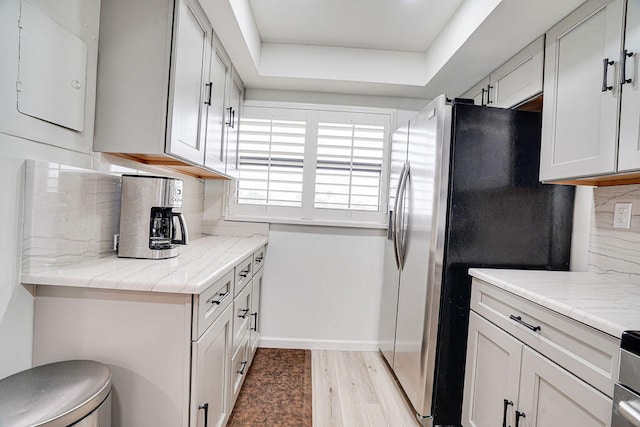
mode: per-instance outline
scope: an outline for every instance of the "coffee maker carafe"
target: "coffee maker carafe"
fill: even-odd
[[[122,178],[118,256],[129,258],[161,259],[179,256],[179,245],[184,245],[188,243],[188,232],[182,212],[173,212],[173,208],[182,208],[182,196],[183,182],[178,179],[166,177],[124,174]]]

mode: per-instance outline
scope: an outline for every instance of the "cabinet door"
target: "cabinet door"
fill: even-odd
[[[206,18],[197,5],[193,4],[190,0],[183,0],[178,3],[177,31],[175,35],[173,53],[175,60],[172,77],[172,91],[170,95],[171,117],[168,121],[168,134],[166,152],[201,165],[204,163],[204,132],[206,123],[204,119],[205,109],[205,85],[209,80],[204,78],[208,76],[211,46],[211,31]]]
[[[610,426],[612,403],[611,399],[551,361],[525,346],[523,350],[519,400],[518,409],[525,417],[520,420],[519,427],[595,427]]]
[[[616,161],[619,95],[620,89],[617,80],[618,61],[621,48],[624,0],[590,0],[549,31],[546,36],[545,65],[545,93],[543,107],[543,122],[540,173],[540,180],[553,180],[610,173],[616,171]],[[612,65],[604,66],[604,59],[613,61]],[[603,86],[612,88],[603,90]]]
[[[239,294],[235,298],[233,304],[234,308],[233,331],[233,349],[234,353],[247,334],[249,328],[251,317],[250,315],[251,311],[251,298],[252,284],[250,280],[249,282]]]
[[[544,35],[524,49],[496,70],[490,76],[490,94],[489,105],[496,107],[509,108],[519,104],[529,99],[542,92],[543,86],[544,42]]]
[[[640,84],[638,80],[640,76],[639,68],[640,64],[640,0],[628,0],[626,17],[625,50],[633,56],[626,57],[625,77],[632,80],[622,85],[622,89],[618,165],[618,171],[640,170]]]
[[[192,356],[192,390],[191,427],[219,427],[225,425],[230,413],[230,398],[229,393],[231,377],[230,373],[231,345],[232,308],[228,307],[208,329],[199,340],[193,343]],[[204,426],[205,410],[207,410],[208,426]]]
[[[252,358],[257,348],[260,331],[260,305],[261,291],[263,276],[263,269],[261,269],[254,275],[253,279],[251,299],[251,318],[250,331],[251,335],[250,340],[250,358]]]
[[[502,425],[504,419],[513,420],[514,410],[517,406],[518,386],[520,371],[521,356],[523,345],[512,337],[472,311],[470,317],[465,377],[463,408],[463,424],[467,427],[494,427]],[[504,399],[512,403],[505,406]]]
[[[233,177],[237,177],[238,163],[239,126],[240,122],[242,95],[243,93],[242,84],[235,75],[231,80],[229,98],[229,104],[226,113],[227,120],[226,125],[227,132],[226,149],[226,173]]]
[[[210,76],[211,93],[210,104],[207,110],[207,126],[205,148],[205,166],[225,174],[224,137],[226,133],[224,124],[225,120],[225,104],[229,80],[230,69],[229,62],[225,55],[214,46],[212,52]]]
[[[475,105],[479,105],[483,106],[486,105],[487,95],[487,89],[489,85],[489,76],[488,76],[478,83],[466,92],[460,96],[462,98],[473,99]]]

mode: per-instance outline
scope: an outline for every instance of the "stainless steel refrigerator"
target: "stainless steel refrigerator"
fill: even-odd
[[[476,106],[461,101],[450,103],[443,94],[434,100],[406,125],[393,134],[392,143],[389,209],[389,229],[385,248],[384,281],[380,329],[380,349],[423,425],[460,425],[471,281],[466,271],[472,267],[497,267],[531,269],[568,269],[573,213],[574,187],[540,184],[538,178],[541,120],[540,113]]]

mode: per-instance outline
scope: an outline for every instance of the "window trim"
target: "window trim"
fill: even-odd
[[[383,229],[387,228],[388,211],[389,162],[391,151],[391,133],[396,121],[396,110],[387,108],[362,107],[318,104],[247,100],[244,104],[243,108],[270,108],[297,111],[297,115],[304,111],[306,123],[305,144],[303,166],[304,175],[301,208],[258,205],[235,204],[236,181],[227,181],[225,185],[224,216],[225,220],[326,226]],[[380,179],[380,211],[366,211],[314,208],[316,164],[317,160],[317,120],[310,120],[316,112],[322,113],[371,114],[386,116],[383,120],[388,127],[385,137],[385,144],[383,150],[383,169]],[[310,175],[314,179],[305,179]]]

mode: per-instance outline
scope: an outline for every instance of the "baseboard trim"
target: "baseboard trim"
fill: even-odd
[[[270,337],[260,337],[258,346],[264,348],[281,348],[294,349],[317,350],[359,351],[378,351],[379,345],[378,341],[351,341],[329,340],[301,339],[280,338]]]

